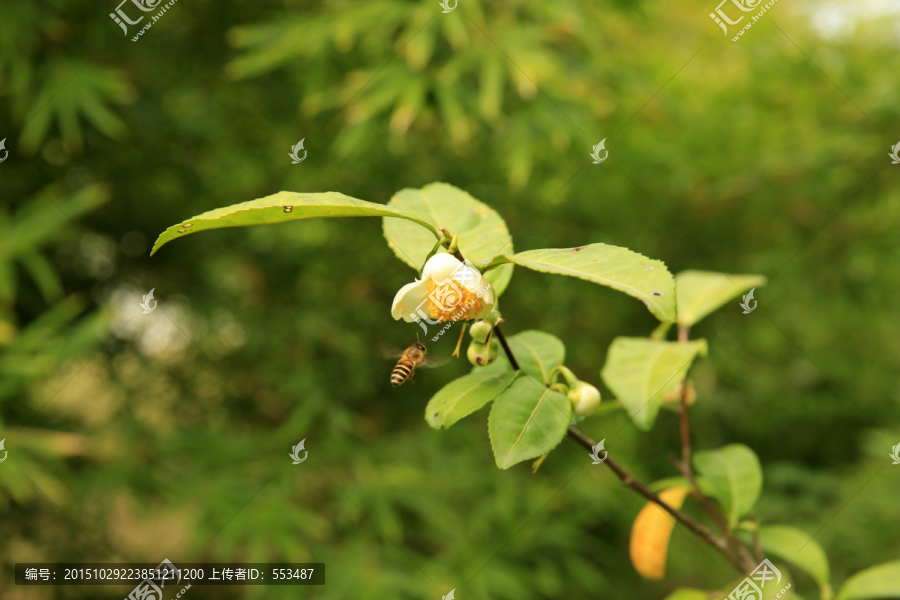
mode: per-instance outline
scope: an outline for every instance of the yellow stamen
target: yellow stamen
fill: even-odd
[[[451,280],[443,283],[439,286],[430,280],[427,285],[429,292],[427,300],[428,310],[432,318],[439,322],[472,319],[476,315],[481,313],[484,307],[483,300],[477,295],[471,292],[458,282]]]

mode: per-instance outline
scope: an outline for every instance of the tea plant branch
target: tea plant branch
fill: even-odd
[[[725,536],[726,542],[733,546],[743,564],[750,564],[752,569],[753,560],[747,548],[730,532],[726,521],[713,506],[708,498],[701,490],[691,469],[691,454],[690,429],[688,411],[688,400],[689,390],[688,381],[686,377],[682,383],[680,398],[680,431],[682,447],[682,454],[680,463],[672,457],[672,461],[678,469],[688,480],[693,488],[695,496],[699,499],[704,509],[717,525]],[[680,326],[678,333],[679,343],[687,343],[689,330],[687,326]]]
[[[728,537],[728,527],[726,521],[714,508],[700,489],[695,477],[691,468],[691,456],[690,431],[688,415],[687,398],[689,390],[686,380],[683,384],[680,402],[680,427],[682,446],[682,457],[680,462],[670,455],[671,461],[690,483],[694,490],[695,496],[699,498],[705,510],[716,523],[723,533]]]
[[[514,370],[521,370],[504,335],[500,329],[500,322],[493,328],[493,332],[495,332],[500,343],[505,352],[510,364]]]
[[[758,562],[762,562],[765,558],[760,546],[759,533],[759,525],[754,513],[751,512],[749,516],[750,520],[754,525],[752,536],[752,541],[754,553]]]
[[[752,570],[755,566],[752,562],[748,565],[737,556],[728,545],[725,539],[716,535],[710,530],[680,511],[667,504],[656,494],[622,467],[618,462],[611,458],[607,451],[607,457],[604,462],[620,479],[624,484],[664,510],[698,536],[709,545],[715,548],[739,570],[744,571]],[[591,452],[597,443],[575,426],[570,426],[568,430],[568,436]]]
[[[715,535],[712,531],[666,503],[643,483],[629,473],[606,453],[607,457],[604,462],[620,479],[625,485],[659,506],[697,535],[707,543],[715,548],[740,571],[751,571],[755,565],[736,555],[729,546],[726,539]],[[568,428],[568,435],[591,453],[596,443],[577,427],[573,425]],[[521,370],[498,324],[494,329],[510,363],[514,370]]]

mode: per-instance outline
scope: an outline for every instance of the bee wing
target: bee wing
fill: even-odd
[[[395,358],[399,358],[404,355],[404,351],[395,347],[387,346],[383,345],[379,345],[378,352],[379,356],[386,359]]]
[[[424,363],[418,366],[421,368],[434,368],[443,366],[450,362],[450,357],[437,357],[435,358],[426,358]]]

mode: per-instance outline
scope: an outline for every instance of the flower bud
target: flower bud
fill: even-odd
[[[472,341],[467,351],[467,357],[471,364],[475,366],[485,366],[491,364],[498,356],[499,349],[496,341],[492,340],[490,346],[477,341]]]
[[[492,330],[492,326],[483,320],[472,325],[470,329],[470,333],[473,339],[483,344],[486,343],[488,336]]]
[[[598,409],[601,399],[601,394],[597,388],[584,382],[579,382],[571,388],[568,394],[568,398],[572,401],[574,412],[578,415],[584,417],[592,415]]]

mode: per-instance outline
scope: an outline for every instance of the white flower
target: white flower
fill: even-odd
[[[469,261],[463,263],[447,252],[435,255],[427,261],[424,267],[422,280],[417,280],[402,287],[394,298],[391,314],[395,320],[402,319],[407,322],[417,322],[423,318],[430,323],[484,318],[490,313],[496,302],[496,295],[491,285]]]

